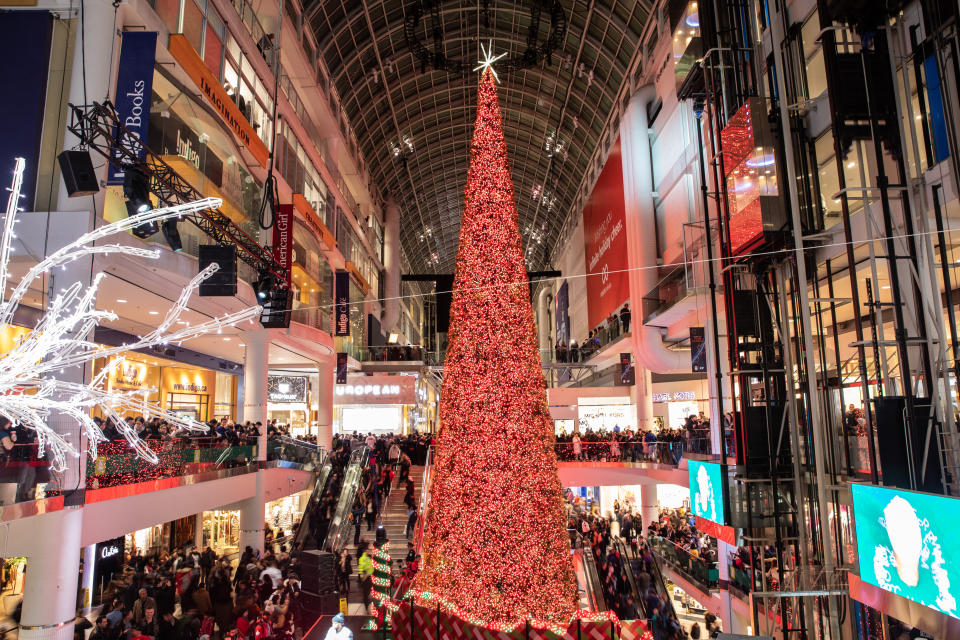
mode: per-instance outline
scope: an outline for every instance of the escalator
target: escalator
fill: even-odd
[[[574,532],[572,557],[577,584],[581,607],[593,611],[607,611],[608,607],[604,595],[602,585],[591,548],[585,544],[583,538],[578,532]]]
[[[333,456],[326,454],[319,465],[316,479],[304,512],[293,538],[291,550],[294,554],[304,550],[316,548],[315,540],[316,536],[312,529],[313,525],[311,515],[317,510],[319,502],[325,491],[332,474],[334,465]]]
[[[364,469],[368,464],[369,449],[364,446],[353,451],[343,477],[342,488],[338,497],[334,515],[330,522],[324,545],[324,549],[339,553],[349,541],[352,524],[350,520],[350,514],[359,491]]]
[[[640,560],[630,557],[627,552],[627,547],[622,540],[618,540],[614,543],[614,547],[621,556],[626,580],[629,587],[629,591],[636,609],[636,617],[645,619],[649,619],[650,613],[647,608],[646,595],[647,589],[653,587],[651,575],[649,585],[643,585],[640,576],[642,570]]]

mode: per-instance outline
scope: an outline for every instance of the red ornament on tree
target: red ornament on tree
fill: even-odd
[[[496,630],[512,629],[529,621],[536,627],[565,627],[577,611],[576,590],[554,448],[554,432],[546,397],[504,137],[493,73],[487,64],[482,73],[457,262],[440,409],[441,425],[434,464],[431,505],[426,524],[422,568],[415,581],[413,593],[426,606],[440,606],[468,621]]]

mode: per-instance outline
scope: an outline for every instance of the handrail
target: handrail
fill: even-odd
[[[624,571],[626,575],[634,601],[636,608],[641,612],[645,619],[649,619],[650,615],[647,609],[645,594],[641,594],[637,585],[635,575],[634,575],[632,562],[626,552],[626,545],[620,540],[614,541],[614,546],[623,560]]]
[[[364,445],[352,451],[344,477],[343,485],[323,548],[338,554],[344,540],[348,537],[347,533],[351,523],[348,516],[353,507],[363,470],[367,465],[370,449]]]
[[[294,537],[291,550],[301,551],[305,545],[306,540],[310,532],[310,517],[320,500],[326,488],[326,485],[332,473],[333,462],[332,457],[329,453],[323,451],[324,455],[314,486]]]
[[[663,594],[665,600],[671,617],[678,620],[677,615],[667,589],[666,582],[658,563],[656,555],[651,550],[651,557],[652,577],[655,582],[658,593]]]
[[[582,534],[574,530],[575,536],[574,553],[579,554],[583,568],[585,588],[591,610],[596,611],[604,611],[608,609],[601,585],[598,571],[594,560],[592,548],[586,544]]]
[[[695,556],[672,541],[655,535],[651,540],[651,545],[665,561],[670,562],[677,570],[706,591],[717,588],[717,581],[711,578],[710,571],[717,571],[717,563],[707,561],[702,558]]]
[[[427,454],[425,458],[424,471],[421,481],[421,492],[419,504],[417,505],[418,513],[418,517],[413,538],[414,551],[418,556],[420,553],[425,527],[426,516],[429,505],[432,462],[434,447],[430,446],[427,450]],[[399,592],[408,585],[404,579],[397,580],[393,598],[399,600],[402,594]]]

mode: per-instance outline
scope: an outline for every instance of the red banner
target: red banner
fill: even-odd
[[[600,325],[612,314],[617,312],[629,298],[629,292],[624,190],[620,144],[618,139],[583,210],[586,265],[588,274],[587,281],[588,321],[591,329]]]
[[[703,518],[699,516],[695,516],[695,524],[697,530],[724,541],[731,545],[736,546],[736,534],[733,527],[722,525]]]
[[[290,288],[291,282],[291,270],[292,264],[294,208],[292,204],[278,205],[274,215],[273,236],[273,257],[286,270],[286,288]]]

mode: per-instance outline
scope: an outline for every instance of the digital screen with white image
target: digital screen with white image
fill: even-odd
[[[956,514],[960,508],[960,499],[875,486],[852,484],[852,492],[861,580],[954,617],[960,617],[956,595],[960,592],[960,548],[957,544]]]
[[[688,464],[691,510],[695,515],[722,525],[726,525],[724,506],[725,502],[725,478],[723,468],[720,464],[702,462],[694,460],[688,460]]]

